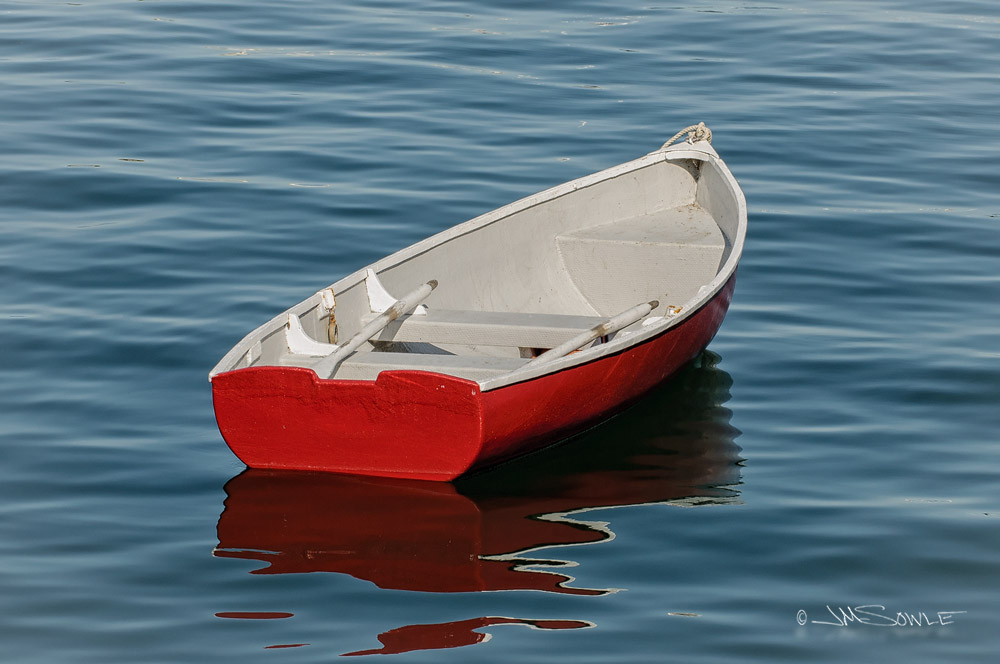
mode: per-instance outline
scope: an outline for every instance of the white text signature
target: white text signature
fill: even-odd
[[[845,607],[826,605],[826,612],[822,616],[822,620],[810,618],[805,610],[798,610],[796,618],[799,625],[811,624],[844,627],[854,624],[878,627],[924,627],[948,625],[953,624],[958,616],[968,612],[955,610],[930,612],[922,611],[918,612],[890,611],[883,605],[871,604]]]

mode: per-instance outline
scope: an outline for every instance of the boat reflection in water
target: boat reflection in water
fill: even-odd
[[[379,634],[378,639],[382,644],[382,648],[344,653],[345,656],[351,656],[377,654],[397,654],[418,650],[451,648],[477,644],[487,641],[491,636],[487,633],[479,632],[474,630],[500,625],[512,624],[529,626],[536,629],[555,630],[587,628],[593,626],[590,622],[571,620],[528,620],[498,617],[485,617],[466,620],[435,624],[408,625]]]
[[[621,416],[565,444],[452,484],[292,471],[247,470],[226,483],[227,500],[218,524],[218,557],[258,560],[267,564],[253,574],[328,572],[345,573],[383,588],[430,592],[462,592],[525,589],[580,595],[600,595],[609,590],[577,587],[572,578],[558,570],[576,563],[539,556],[539,550],[605,541],[613,536],[606,524],[582,521],[578,514],[590,509],[652,503],[687,505],[739,503],[740,449],[734,441],[740,432],[730,425],[731,411],[721,405],[728,401],[731,377],[715,366],[719,357],[707,351],[691,366]],[[384,652],[465,645],[483,637],[472,629],[501,622],[519,622],[550,630],[590,625],[579,621],[527,621],[493,618],[473,618],[468,629],[447,625],[411,625],[380,635]]]

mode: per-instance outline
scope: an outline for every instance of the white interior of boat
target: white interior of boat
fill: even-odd
[[[322,379],[371,380],[387,369],[434,371],[478,381],[483,389],[490,389],[616,352],[678,324],[718,292],[735,270],[745,234],[746,204],[737,184],[710,144],[678,145],[531,196],[435,235],[351,275],[315,294],[251,333],[224,358],[211,374],[253,366],[274,365],[312,368]]]

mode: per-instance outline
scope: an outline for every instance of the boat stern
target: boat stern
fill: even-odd
[[[264,366],[221,373],[212,377],[213,401],[219,429],[231,450],[249,467],[258,468],[322,471],[446,481],[462,475],[473,465],[482,445],[482,408],[479,385],[468,380],[421,371],[386,371],[373,381],[324,380],[306,368]]]

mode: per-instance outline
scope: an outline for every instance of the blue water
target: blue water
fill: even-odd
[[[1000,418],[1000,122],[1000,6],[987,0],[648,4],[579,2],[548,9],[543,3],[385,0],[351,7],[310,0],[277,3],[82,0],[73,3],[10,1],[0,4],[0,559],[0,653],[10,662],[325,662],[347,653],[399,652],[398,661],[693,662],[994,661],[998,638]],[[702,120],[748,196],[751,227],[732,310],[706,356],[636,408],[576,442],[452,486],[245,472],[216,431],[206,372],[248,330],[337,278],[426,235],[535,191],[645,154],[679,129]]]

